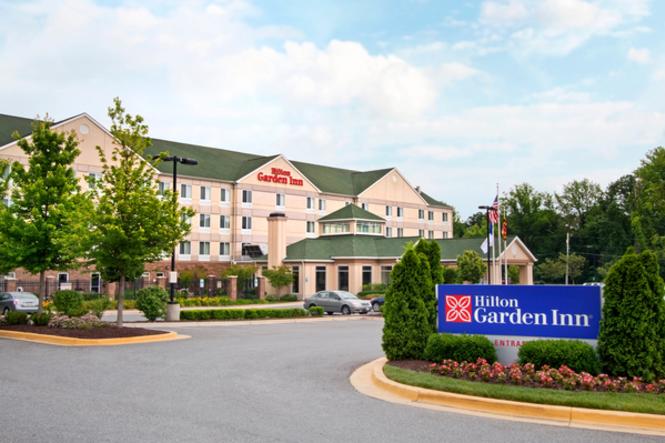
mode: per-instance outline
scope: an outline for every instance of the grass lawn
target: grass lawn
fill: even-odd
[[[398,368],[387,364],[384,368],[385,375],[390,379],[400,383],[436,390],[475,396],[516,401],[609,410],[625,411],[658,414],[665,415],[665,394],[648,394],[601,392],[571,391],[494,384],[482,382],[474,382]]]

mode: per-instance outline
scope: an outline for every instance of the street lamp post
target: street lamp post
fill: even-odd
[[[490,259],[491,253],[490,253],[492,246],[490,242],[490,226],[489,211],[493,209],[492,207],[488,206],[478,206],[478,209],[485,210],[486,212],[487,234],[487,283],[491,285],[491,265]]]
[[[570,244],[570,226],[566,224],[566,260],[565,281],[565,285],[569,285],[569,266]]]
[[[180,163],[186,165],[198,165],[198,160],[175,156],[162,157],[158,155],[153,157],[153,160],[157,159],[161,159],[162,161],[173,162],[173,184],[172,189],[175,196],[177,192],[177,164]],[[170,294],[169,305],[176,305],[175,298],[175,290],[177,282],[175,247],[172,251],[171,260],[171,271],[169,276]],[[173,319],[167,319],[168,320],[175,320]]]

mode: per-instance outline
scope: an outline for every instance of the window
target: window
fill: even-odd
[[[314,198],[312,197],[306,197],[306,209],[314,209]]]
[[[210,227],[210,214],[200,214],[200,222],[199,226],[202,228],[206,228],[209,229]]]
[[[323,234],[327,234],[350,233],[350,223],[323,223]]]
[[[443,231],[443,238],[445,239],[449,238],[448,235],[449,235],[447,231]]]
[[[159,181],[158,187],[158,191],[159,195],[164,195],[164,194],[169,188],[169,183],[164,181]]]
[[[381,266],[381,283],[386,284],[386,285],[390,283],[390,275],[392,271],[392,266],[388,265],[383,265],[385,266]]]
[[[242,229],[245,230],[251,230],[252,228],[252,218],[249,216],[243,216],[242,219]]]
[[[230,254],[230,243],[228,242],[220,242],[220,256],[229,256]]]
[[[242,203],[247,204],[251,204],[252,202],[252,191],[250,190],[243,190],[242,193]]]
[[[392,215],[392,207],[390,206],[385,206],[385,213],[386,217],[391,217]]]
[[[326,207],[326,201],[323,199],[319,199],[319,210],[321,211],[325,211]]]
[[[227,215],[220,215],[220,229],[230,229],[230,217]]]
[[[402,218],[403,216],[403,208],[401,207],[397,207],[397,216],[398,218]]]
[[[296,294],[300,293],[300,288],[299,282],[300,284],[299,271],[300,271],[299,266],[293,266],[292,269],[292,293]]]
[[[163,278],[165,277],[165,273],[163,272],[156,272],[156,278]]]
[[[315,222],[311,221],[307,221],[306,224],[306,232],[310,234],[316,233],[315,232]]]
[[[317,266],[315,270],[315,291],[317,292],[322,291],[326,289],[326,267],[324,266]]]
[[[143,272],[141,277],[144,279],[149,279],[150,277],[150,272],[146,272],[148,271],[144,272]]]
[[[364,203],[364,201],[361,205],[361,208],[364,210],[368,211],[368,203]]]
[[[372,267],[370,266],[363,266],[362,269],[362,280],[363,290],[365,286],[371,284],[372,280]]]
[[[211,188],[208,186],[201,186],[200,189],[200,200],[203,201],[208,201],[209,203],[211,196]]]
[[[390,227],[386,227],[385,232],[386,237],[392,237],[392,228]]]
[[[424,210],[422,209],[418,209],[418,219],[420,220],[424,220]]]
[[[434,239],[434,232],[433,230],[429,230],[428,233],[428,239]]]
[[[344,291],[348,291],[349,287],[349,270],[348,266],[339,266],[338,269],[338,289]]]
[[[88,175],[88,183],[91,189],[95,189],[100,183],[102,178],[102,174],[98,172],[90,172]],[[160,192],[161,190],[161,186],[160,187]],[[162,193],[161,191],[160,194]],[[161,181],[160,184],[161,185]]]
[[[180,191],[180,198],[183,199],[191,199],[192,195],[192,189],[191,185],[187,184],[181,184]]]
[[[60,272],[57,274],[58,282],[59,283],[68,283],[69,281],[69,274],[66,272]]]
[[[185,214],[181,214],[181,221],[182,221],[191,225],[191,221],[192,217]]]
[[[403,237],[403,228],[397,228],[397,237],[399,238]]]
[[[356,229],[357,233],[380,234],[382,231],[381,224],[377,223],[367,222],[356,222]]]
[[[434,219],[434,212],[432,211],[428,211],[428,219],[429,221],[433,221]]]
[[[418,236],[422,238],[424,238],[425,234],[423,229],[419,229],[418,232]]]
[[[276,206],[279,207],[284,207],[285,205],[285,195],[282,193],[277,193],[276,196]]]
[[[199,244],[199,255],[202,256],[209,256],[210,254],[210,242],[208,241],[200,241]]]
[[[191,253],[191,242],[189,241],[182,241],[181,243],[180,241],[179,254],[182,255],[190,255]]]
[[[447,222],[448,220],[448,214],[447,212],[443,212],[442,215],[442,222]]]
[[[224,188],[221,188],[220,191],[221,192],[220,197],[220,202],[228,203],[229,201],[229,193],[228,189]]]
[[[16,272],[14,271],[10,272],[8,272],[4,277],[5,280],[16,280]]]

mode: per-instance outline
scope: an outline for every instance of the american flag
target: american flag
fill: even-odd
[[[499,220],[499,216],[498,212],[499,210],[499,206],[498,195],[497,195],[494,200],[490,210],[489,211],[489,218],[491,223],[493,224],[497,224]]]

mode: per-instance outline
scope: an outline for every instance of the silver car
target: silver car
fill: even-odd
[[[10,311],[16,311],[30,313],[38,312],[39,306],[39,299],[35,294],[28,292],[0,292],[0,311],[4,316]]]
[[[304,309],[316,306],[323,308],[324,312],[330,315],[337,312],[347,315],[353,312],[366,313],[370,312],[372,308],[369,302],[358,299],[354,294],[346,291],[321,291],[316,293],[311,297],[304,300]]]

